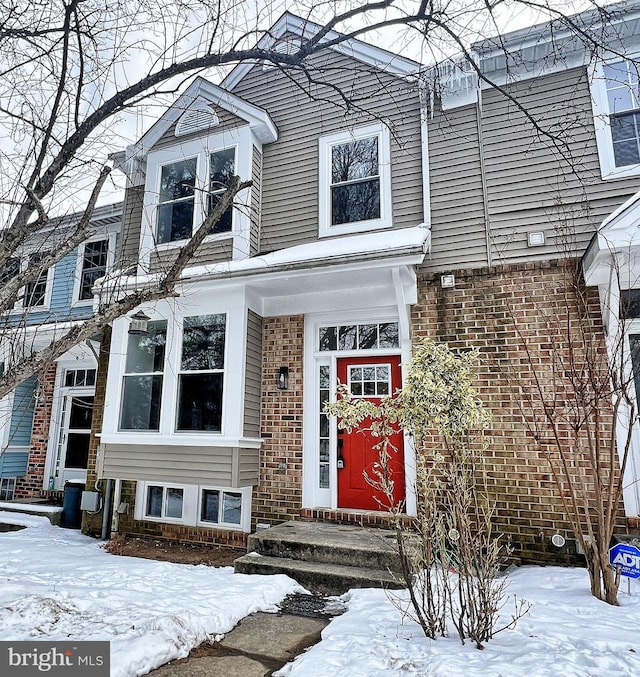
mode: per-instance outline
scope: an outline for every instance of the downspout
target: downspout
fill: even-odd
[[[428,144],[428,125],[429,93],[427,90],[427,85],[422,80],[419,84],[420,118],[421,152],[422,185],[423,205],[423,213],[424,223],[427,228],[431,229],[430,194],[430,174]]]
[[[122,480],[115,480],[115,490],[113,499],[113,503],[111,513],[111,534],[117,534],[119,531],[119,515],[118,508],[120,504],[122,488]]]
[[[485,242],[487,257],[487,266],[493,265],[493,259],[491,251],[491,239],[490,216],[488,205],[488,193],[486,177],[483,132],[483,123],[482,90],[478,79],[477,90],[476,117],[477,125],[478,145],[479,153],[480,173],[482,189],[482,195],[484,218]]]
[[[106,481],[106,488],[103,509],[103,514],[101,534],[101,540],[106,540],[110,537],[109,526],[112,508],[113,486],[114,481],[110,479]]]

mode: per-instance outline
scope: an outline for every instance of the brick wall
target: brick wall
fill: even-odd
[[[91,433],[88,456],[86,490],[97,490],[106,491],[106,481],[97,481],[97,453],[100,440],[98,436],[102,428],[104,409],[107,375],[111,338],[111,327],[107,326],[103,329],[97,370]],[[101,511],[96,514],[83,513],[82,532],[98,536],[101,534],[103,513]]]
[[[57,364],[53,363],[38,376],[38,385],[36,389],[36,401],[34,411],[34,418],[26,477],[17,479],[15,495],[15,499],[39,497],[45,485],[45,470],[47,450],[49,441],[53,396]]]
[[[439,276],[419,275],[418,303],[412,313],[414,337],[427,336],[458,349],[477,347],[480,351],[478,387],[481,398],[493,415],[488,447],[485,455],[489,484],[497,503],[496,521],[499,529],[511,539],[516,549],[514,554],[524,561],[570,560],[575,551],[572,533],[564,512],[561,499],[553,480],[547,455],[556,453],[549,441],[548,431],[535,431],[535,416],[527,396],[535,393],[536,383],[558,394],[557,403],[563,407],[571,395],[557,370],[560,346],[566,343],[563,320],[570,314],[572,326],[577,327],[580,314],[570,292],[568,269],[565,263],[558,261],[455,271],[456,287],[449,289],[441,289]],[[587,332],[602,340],[602,331],[596,290],[587,290],[589,318]],[[568,540],[563,550],[552,546],[550,539],[557,531]],[[604,434],[611,423],[610,412],[601,412],[606,420]],[[585,464],[577,457],[578,472],[585,472]],[[620,527],[624,529],[624,520],[620,518]],[[603,349],[596,339],[597,350]]]
[[[252,530],[257,522],[273,524],[298,516],[301,508],[302,476],[303,375],[304,317],[300,315],[265,319],[263,329],[263,361],[261,435],[264,441],[260,454],[260,471],[259,484],[254,491],[252,517]],[[277,390],[276,377],[281,366],[289,367],[289,390]]]

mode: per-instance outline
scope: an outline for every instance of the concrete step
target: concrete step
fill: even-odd
[[[365,569],[401,572],[396,548],[395,533],[389,530],[364,528],[359,526],[312,522],[290,521],[250,535],[248,541],[248,552],[254,551],[266,556],[321,563],[360,567]]]
[[[361,588],[374,587],[392,589],[397,589],[405,587],[399,575],[380,570],[322,562],[260,555],[256,553],[250,553],[236,560],[234,564],[235,571],[239,573],[268,575],[281,573],[289,576],[311,591],[332,595],[343,594],[351,588]]]

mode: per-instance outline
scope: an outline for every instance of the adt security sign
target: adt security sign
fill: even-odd
[[[611,565],[615,568],[619,570],[620,574],[632,578],[640,578],[640,549],[631,545],[621,543],[616,545],[609,550],[609,556]]]

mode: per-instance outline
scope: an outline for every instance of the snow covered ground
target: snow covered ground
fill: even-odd
[[[101,549],[100,543],[73,531],[52,527],[46,519],[0,512],[0,522],[28,524],[29,529],[0,534],[0,640],[55,639],[110,640],[113,677],[138,676],[168,661],[186,655],[190,649],[211,636],[227,633],[241,618],[258,610],[272,610],[287,593],[301,589],[286,576],[266,577],[233,574],[230,568],[216,569],[113,556]],[[378,677],[405,674],[429,677],[603,677],[640,675],[640,582],[632,581],[630,596],[624,579],[618,608],[609,607],[589,596],[587,573],[579,569],[523,567],[512,572],[509,592],[531,601],[531,609],[514,630],[504,631],[479,651],[471,644],[461,645],[455,637],[433,641],[425,639],[420,629],[393,606],[383,590],[352,590],[348,595],[348,612],[334,619],[324,631],[322,641],[279,672],[282,677],[326,677],[346,674],[350,677]]]
[[[111,555],[102,549],[100,543],[75,531],[51,526],[47,518],[0,512],[0,522],[29,525],[27,529],[0,534],[0,640],[109,640],[111,644],[111,676],[118,677],[141,675],[173,659],[186,656],[190,650],[212,636],[228,633],[243,617],[254,612],[274,610],[285,595],[301,588],[287,576],[265,577],[234,574],[232,569],[185,565]]]

